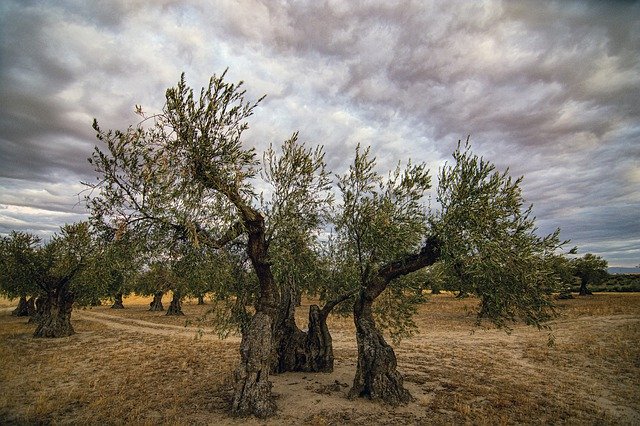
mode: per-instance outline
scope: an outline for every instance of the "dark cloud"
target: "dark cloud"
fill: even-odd
[[[194,87],[205,85],[210,75],[229,67],[228,79],[245,80],[249,98],[269,94],[251,121],[248,142],[260,149],[283,140],[298,129],[303,140],[326,145],[328,163],[337,173],[345,170],[357,143],[372,145],[382,169],[391,167],[400,159],[426,160],[435,173],[459,140],[471,134],[474,150],[516,175],[525,175],[524,194],[534,205],[543,232],[562,226],[564,238],[607,257],[613,265],[637,264],[639,234],[637,217],[640,180],[640,3],[584,1],[384,2],[150,1],[131,2],[120,0],[89,2],[71,0],[52,3],[3,1],[0,52],[0,184],[3,188],[0,227],[22,226],[20,216],[38,224],[36,211],[75,215],[75,193],[52,198],[42,189],[63,188],[91,178],[91,169],[85,160],[95,142],[90,119],[98,116],[104,128],[121,128],[136,122],[132,110],[136,103],[155,110],[162,106],[164,90],[175,83],[183,70]],[[44,229],[60,219],[54,213],[41,222]]]

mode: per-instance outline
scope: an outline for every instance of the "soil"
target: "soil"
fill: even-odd
[[[355,372],[357,357],[352,318],[330,317],[328,324],[333,338],[335,366],[333,373],[286,373],[270,376],[279,412],[271,420],[240,419],[229,416],[230,378],[239,358],[239,335],[220,340],[212,328],[185,324],[185,318],[168,317],[162,312],[148,312],[149,300],[136,297],[124,298],[125,310],[111,310],[108,306],[73,310],[72,321],[77,334],[59,339],[32,339],[34,325],[10,315],[17,302],[0,301],[0,424],[49,423],[93,424],[318,424],[540,424],[559,423],[582,424],[640,424],[640,294],[598,294],[559,302],[559,317],[550,323],[551,330],[539,330],[515,324],[510,334],[487,325],[476,326],[473,313],[478,300],[445,294],[433,296],[419,311],[415,321],[422,332],[394,346],[400,371],[414,400],[400,407],[392,407],[379,402],[347,397]],[[199,305],[195,299],[182,304],[187,319],[192,321],[212,307]],[[309,300],[297,312],[298,326],[305,327]]]

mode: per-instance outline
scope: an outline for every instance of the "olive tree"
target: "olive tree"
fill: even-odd
[[[587,252],[584,256],[572,259],[571,264],[573,274],[580,279],[580,288],[579,293],[581,296],[592,294],[587,285],[600,282],[608,276],[607,270],[608,262],[601,257]]]
[[[559,229],[546,236],[538,236],[534,218],[531,214],[532,206],[525,207],[521,186],[523,178],[512,179],[508,170],[501,172],[490,162],[472,153],[468,141],[464,144],[460,144],[453,154],[454,162],[443,167],[440,173],[436,199],[442,207],[430,220],[433,230],[439,237],[441,257],[450,275],[458,278],[461,291],[479,296],[481,300],[478,317],[490,319],[499,326],[508,326],[509,322],[521,320],[528,324],[539,326],[552,315],[551,292],[557,288],[559,278],[553,267],[555,252],[567,242],[559,240]]]
[[[381,399],[393,404],[405,403],[411,399],[409,392],[404,389],[402,377],[396,370],[397,363],[393,349],[386,342],[374,318],[373,304],[392,282],[402,286],[400,278],[435,262],[438,257],[438,244],[434,237],[427,237],[427,211],[422,202],[426,191],[430,188],[430,176],[425,164],[408,164],[404,167],[399,166],[385,178],[375,170],[375,158],[371,157],[369,148],[363,150],[358,146],[353,163],[347,172],[339,178],[338,185],[342,198],[336,220],[336,228],[344,256],[352,259],[353,287],[359,289],[353,306],[358,352],[357,368],[350,396],[364,396],[374,399]],[[404,294],[402,290],[395,294]]]
[[[376,322],[374,302],[390,295],[397,295],[396,310],[406,304],[410,274],[437,262],[443,274],[457,278],[460,291],[480,296],[479,319],[488,318],[500,327],[518,319],[540,327],[550,316],[552,305],[549,295],[558,281],[548,259],[563,243],[558,240],[559,230],[544,237],[538,237],[530,207],[525,209],[520,187],[522,179],[512,179],[507,172],[497,172],[493,164],[473,154],[467,141],[453,152],[454,163],[445,165],[440,171],[437,198],[441,209],[429,215],[422,201],[430,183],[430,176],[424,164],[399,166],[385,178],[375,171],[375,159],[370,157],[369,150],[357,149],[355,159],[348,172],[341,177],[338,185],[342,195],[342,201],[336,223],[339,236],[344,243],[343,256],[350,258],[356,272],[351,274],[359,290],[353,309],[358,347],[358,364],[350,396],[363,396],[396,404],[410,400],[411,396],[403,386],[402,377],[396,369],[396,359],[393,349],[386,342]],[[378,319],[380,323],[388,322],[390,311],[379,310]],[[394,322],[401,329],[411,325],[408,321]]]
[[[38,313],[37,329],[34,333],[34,337],[65,337],[75,333],[71,321],[71,315],[74,303],[87,304],[101,291],[96,288],[97,283],[85,275],[92,263],[97,261],[96,243],[87,221],[62,226],[60,232],[54,236],[39,252],[37,284],[39,288],[41,302],[37,303]]]
[[[270,186],[271,193],[263,208],[266,213],[267,225],[266,235],[276,283],[279,290],[279,303],[275,326],[274,343],[275,350],[272,371],[279,373],[287,371],[333,371],[333,355],[332,342],[326,321],[330,312],[341,300],[328,300],[321,308],[314,304],[310,306],[307,330],[303,332],[295,323],[295,310],[303,292],[311,293],[322,279],[322,271],[319,267],[319,235],[328,217],[329,208],[333,200],[330,175],[326,169],[323,147],[309,148],[298,142],[298,135],[294,134],[292,138],[284,143],[279,153],[271,145],[263,157],[263,178]]]
[[[254,414],[262,417],[271,415],[275,410],[269,377],[273,345],[273,335],[280,299],[269,254],[269,236],[264,212],[260,210],[252,180],[258,176],[259,161],[254,149],[245,146],[241,136],[248,127],[247,121],[260,101],[246,102],[242,84],[225,83],[224,75],[212,77],[207,87],[202,89],[198,97],[187,85],[183,75],[176,86],[167,90],[165,106],[159,114],[147,115],[138,106],[137,110],[143,119],[137,126],[121,131],[103,131],[95,120],[94,127],[102,144],[90,159],[98,175],[97,182],[88,184],[91,190],[86,199],[94,222],[125,229],[168,244],[172,241],[187,241],[195,245],[217,250],[244,234],[247,255],[258,282],[257,293],[254,298],[254,313],[248,325],[243,328],[239,365],[236,371],[232,411],[237,414]],[[300,172],[312,173],[319,169],[305,167]],[[296,178],[295,182],[306,184],[306,180]]]
[[[0,237],[0,294],[10,299],[19,298],[18,306],[11,314],[17,316],[28,316],[34,313],[34,299],[38,292],[37,282],[39,278],[39,258],[40,238],[35,235],[24,232],[12,231],[9,236]]]

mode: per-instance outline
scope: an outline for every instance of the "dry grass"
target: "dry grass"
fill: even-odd
[[[456,300],[450,295],[433,296],[419,311],[417,322],[423,332],[396,347],[400,370],[405,376],[405,384],[416,401],[396,408],[365,400],[349,400],[345,397],[354,374],[356,348],[353,323],[350,318],[330,318],[336,358],[336,370],[330,374],[290,373],[272,377],[280,411],[277,417],[266,422],[231,418],[226,411],[230,378],[238,356],[238,338],[221,341],[209,334],[197,341],[194,327],[184,328],[185,320],[200,315],[209,307],[197,306],[194,300],[183,305],[187,317],[178,318],[147,311],[150,298],[125,298],[126,310],[112,310],[105,306],[73,313],[77,335],[61,339],[32,339],[33,326],[23,318],[10,317],[10,303],[0,301],[0,424],[68,423],[73,424],[374,424],[538,424],[559,423],[582,424],[639,424],[640,416],[640,294],[605,294],[559,302],[559,317],[551,324],[554,346],[548,346],[550,333],[516,325],[511,334],[488,327],[474,327],[475,317],[469,314],[477,300],[471,299]],[[306,325],[304,308],[297,314],[301,325]]]

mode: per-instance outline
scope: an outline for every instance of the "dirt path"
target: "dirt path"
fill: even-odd
[[[114,329],[137,334],[146,334],[193,339],[212,340],[221,340],[215,333],[214,329],[171,325],[169,324],[162,324],[141,320],[116,316],[89,310],[78,310],[73,313],[76,318],[100,323]],[[238,337],[230,336],[226,340],[231,342],[240,341]]]

